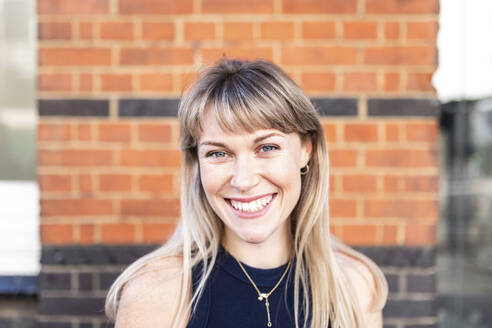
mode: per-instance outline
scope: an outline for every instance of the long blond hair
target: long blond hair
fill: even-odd
[[[209,204],[201,184],[197,154],[197,142],[203,129],[202,125],[205,109],[211,110],[224,130],[244,129],[251,131],[258,129],[277,129],[285,133],[296,133],[302,138],[310,138],[313,148],[308,173],[302,177],[301,196],[291,215],[295,257],[301,260],[295,261],[294,276],[294,302],[296,327],[299,327],[299,309],[307,313],[301,326],[316,328],[327,327],[330,321],[333,328],[364,327],[364,317],[355,292],[335,257],[335,251],[340,251],[366,264],[375,277],[374,306],[382,308],[386,299],[387,287],[383,274],[371,260],[330,236],[328,199],[329,193],[329,165],[327,145],[317,112],[302,90],[276,65],[263,60],[247,61],[223,59],[215,65],[205,70],[185,94],[179,105],[179,118],[181,130],[181,147],[183,154],[183,162],[181,182],[181,218],[174,233],[165,245],[135,262],[124,271],[111,287],[106,300],[106,314],[113,319],[117,310],[120,293],[127,282],[140,274],[145,266],[158,259],[179,256],[182,260],[181,281],[182,289],[172,327],[184,327],[189,317],[187,313],[193,313],[193,306],[200,297],[216,259],[224,226]],[[201,262],[203,266],[203,273],[195,290],[191,294],[191,268]]]

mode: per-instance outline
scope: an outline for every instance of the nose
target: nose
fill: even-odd
[[[237,157],[235,162],[232,176],[231,181],[231,185],[235,188],[241,191],[246,191],[252,188],[258,184],[259,178],[254,159],[249,158],[245,156],[243,157]]]

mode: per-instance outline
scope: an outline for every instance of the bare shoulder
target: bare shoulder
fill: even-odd
[[[180,257],[168,257],[168,258],[156,260],[142,268],[135,278],[126,283],[121,295],[115,322],[115,328],[158,327],[170,327],[173,319],[178,307],[178,301],[181,289],[181,282],[182,262]]]
[[[335,254],[338,262],[350,283],[352,285],[358,296],[361,309],[364,313],[366,321],[366,327],[371,328],[378,328],[382,327],[382,311],[377,306],[376,280],[377,278],[367,264],[358,259],[336,250]]]

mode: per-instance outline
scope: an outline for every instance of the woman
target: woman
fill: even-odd
[[[296,84],[278,67],[266,61],[244,61],[224,59],[204,72],[185,94],[180,104],[181,144],[184,162],[182,174],[181,219],[174,234],[165,245],[135,262],[116,280],[107,297],[106,310],[109,316],[116,319],[116,327],[310,327],[315,328],[382,327],[381,310],[386,300],[387,288],[384,276],[371,260],[339,242],[330,235],[328,210],[329,170],[327,147],[318,116],[310,101]]]

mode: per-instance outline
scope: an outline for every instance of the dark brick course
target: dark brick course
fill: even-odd
[[[368,100],[368,116],[389,116],[393,117],[404,116],[421,116],[434,117],[439,115],[440,106],[438,101],[434,99],[404,98],[373,98]]]
[[[119,116],[124,117],[140,117],[144,116],[159,117],[176,117],[178,111],[179,99],[119,99]]]
[[[38,101],[38,112],[40,116],[67,116],[71,117],[76,116],[86,116],[107,117],[109,114],[109,101],[107,100],[72,99],[42,99]]]
[[[435,317],[436,313],[436,304],[435,300],[416,300],[402,299],[404,300],[396,299],[389,299],[384,309],[383,314],[385,318],[406,318],[429,317]]]
[[[436,290],[435,281],[435,274],[409,274],[407,277],[407,292],[433,292]]]
[[[358,99],[354,98],[312,98],[311,101],[314,106],[317,110],[320,116],[356,116],[358,113]]]
[[[104,297],[89,296],[85,297],[50,297],[41,295],[39,302],[39,310],[40,314],[49,315],[104,315]]]
[[[67,290],[71,288],[71,275],[68,273],[48,273],[44,272],[39,275],[39,288],[45,290]]]

